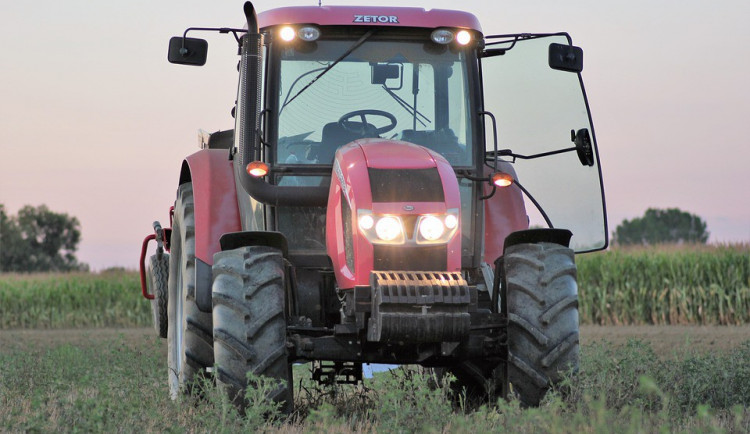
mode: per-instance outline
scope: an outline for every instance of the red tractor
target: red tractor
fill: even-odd
[[[156,331],[168,341],[169,389],[174,398],[208,370],[241,408],[245,391],[255,385],[246,379],[249,372],[281,381],[269,397],[289,411],[293,403],[292,364],[312,361],[312,376],[320,382],[355,383],[362,378],[362,363],[418,364],[456,377],[455,385],[473,396],[495,399],[513,393],[528,405],[535,405],[566,370],[577,368],[579,356],[576,268],[573,253],[604,249],[608,243],[604,199],[596,142],[581,77],[583,54],[566,33],[484,35],[476,17],[466,12],[394,7],[286,7],[257,14],[249,1],[244,6],[247,28],[190,28],[170,41],[168,60],[175,64],[204,65],[208,43],[185,35],[190,31],[232,33],[239,44],[239,85],[234,111],[235,129],[211,134],[199,150],[182,161],[176,199],[170,214],[171,229],[155,223],[155,232],[144,241],[141,262],[144,297],[153,298]],[[159,244],[148,268],[144,266],[147,243],[154,238]]]

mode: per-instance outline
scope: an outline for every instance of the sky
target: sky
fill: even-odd
[[[202,69],[169,64],[166,60],[168,40],[190,26],[239,27],[243,25],[242,1],[211,2],[188,0],[107,2],[38,0],[33,2],[0,1],[0,201],[12,215],[24,205],[47,205],[50,209],[79,218],[83,232],[77,257],[95,270],[116,266],[137,268],[142,238],[150,233],[153,220],[168,221],[168,207],[173,204],[182,158],[198,150],[198,130],[214,131],[233,128],[230,111],[236,96],[236,48],[232,36],[208,33],[200,35],[209,41],[208,63]],[[626,219],[641,216],[648,207],[677,208],[697,214],[707,222],[712,242],[750,242],[750,49],[750,3],[746,0],[661,0],[596,0],[460,1],[323,1],[323,5],[392,5],[465,10],[478,16],[485,34],[567,31],[585,52],[584,78],[599,146],[610,230]],[[257,11],[283,6],[317,4],[316,0],[255,1]]]

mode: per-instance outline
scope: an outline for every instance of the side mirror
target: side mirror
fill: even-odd
[[[171,38],[169,43],[168,60],[171,63],[188,65],[201,66],[206,63],[208,44],[206,40],[194,38],[189,38],[176,36]]]
[[[594,165],[594,160],[593,149],[589,132],[587,128],[582,128],[577,131],[571,130],[571,139],[574,143],[578,157],[582,165],[590,167]]]
[[[583,50],[579,47],[571,45],[552,43],[549,47],[549,52],[548,61],[549,65],[552,69],[580,73],[583,69]]]

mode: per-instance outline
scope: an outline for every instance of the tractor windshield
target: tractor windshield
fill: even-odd
[[[428,147],[442,154],[455,166],[470,166],[472,162],[472,139],[469,88],[466,69],[466,53],[427,41],[384,40],[373,38],[351,39],[321,40],[314,42],[297,42],[277,50],[279,74],[277,109],[278,120],[277,143],[273,163],[277,165],[331,165],[337,148],[356,139],[372,137],[407,141]]]

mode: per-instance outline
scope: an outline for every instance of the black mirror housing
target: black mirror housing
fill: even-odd
[[[549,47],[549,54],[548,59],[549,65],[552,69],[580,73],[583,69],[583,50],[579,47],[571,45],[552,43]]]
[[[168,60],[170,63],[187,65],[200,66],[205,65],[207,57],[208,44],[206,40],[195,38],[189,38],[177,36],[171,38],[169,43]]]
[[[577,131],[571,130],[571,139],[575,145],[575,147],[579,160],[582,165],[590,167],[594,165],[594,157],[591,137],[587,128],[582,128]]]
[[[371,84],[385,84],[388,79],[396,79],[400,77],[400,70],[398,65],[394,64],[372,64]]]

